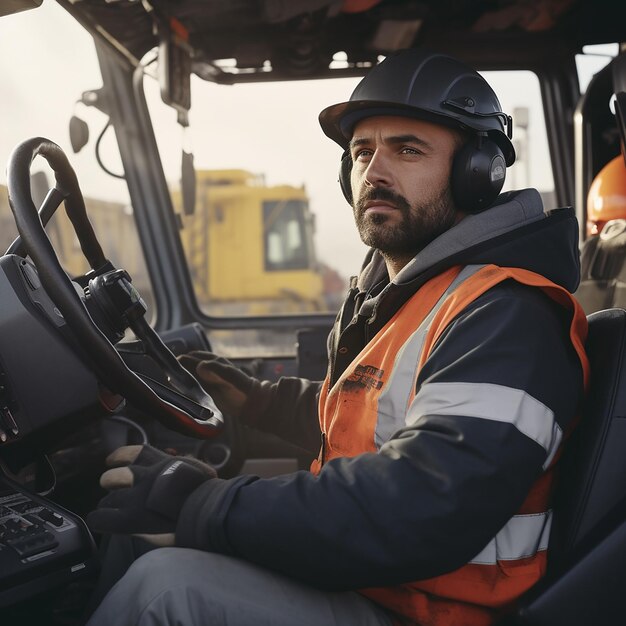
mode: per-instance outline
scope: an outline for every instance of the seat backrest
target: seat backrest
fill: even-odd
[[[589,334],[586,347],[590,362],[591,375],[589,391],[585,401],[582,418],[566,447],[559,472],[560,482],[555,495],[554,518],[549,561],[559,568],[612,509],[626,498],[626,312],[622,309],[609,309],[589,315]]]
[[[547,576],[523,598],[515,614],[506,617],[502,624],[520,626],[557,626],[563,624],[570,626],[613,626],[624,621],[623,606],[626,576],[626,310],[610,309],[589,315],[589,336],[586,346],[591,368],[590,388],[584,405],[582,419],[565,448],[560,464],[559,481],[555,496],[554,511]]]
[[[616,219],[606,223],[599,235],[587,238],[581,247],[581,281],[576,296],[587,315],[597,311],[614,307],[626,307],[626,219]]]

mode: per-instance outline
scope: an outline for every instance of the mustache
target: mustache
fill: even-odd
[[[365,204],[370,201],[377,200],[387,201],[402,211],[405,212],[410,210],[410,204],[406,198],[400,194],[396,193],[389,189],[385,188],[378,188],[366,188],[356,201],[354,207],[359,214],[363,213],[365,209]]]

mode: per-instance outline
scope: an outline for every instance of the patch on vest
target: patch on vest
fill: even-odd
[[[357,391],[361,389],[374,389],[379,390],[383,385],[382,377],[385,371],[370,365],[357,365],[354,373],[347,377],[343,386],[344,390],[348,391],[352,390]]]

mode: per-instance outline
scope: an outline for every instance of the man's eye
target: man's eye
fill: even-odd
[[[411,147],[405,147],[402,149],[402,153],[404,154],[415,155],[419,155],[423,153],[419,150],[415,148]]]
[[[353,161],[360,160],[370,158],[372,154],[371,150],[370,150],[363,149],[356,151],[353,156]]]

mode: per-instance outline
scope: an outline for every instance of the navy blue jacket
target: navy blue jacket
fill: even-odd
[[[520,506],[546,460],[546,450],[509,423],[460,416],[423,415],[412,426],[398,430],[377,452],[326,462],[318,477],[304,471],[269,479],[247,476],[206,482],[185,503],[177,529],[177,544],[237,556],[325,589],[342,590],[389,585],[429,578],[457,569],[476,555]],[[502,194],[497,205],[478,215],[469,216],[427,246],[390,282],[381,256],[372,250],[358,280],[354,281],[329,339],[329,371],[332,383],[372,337],[425,282],[451,266],[488,263],[531,270],[574,292],[579,280],[578,226],[571,208],[545,213],[535,189]],[[507,280],[483,294],[453,321],[438,341],[420,373],[417,383],[450,382],[491,383],[522,390],[553,412],[557,423],[564,431],[575,416],[582,397],[582,369],[570,342],[568,315],[542,292]],[[316,404],[320,383],[285,377],[273,386],[268,408],[256,418],[256,427],[276,433],[316,454],[320,435]]]

